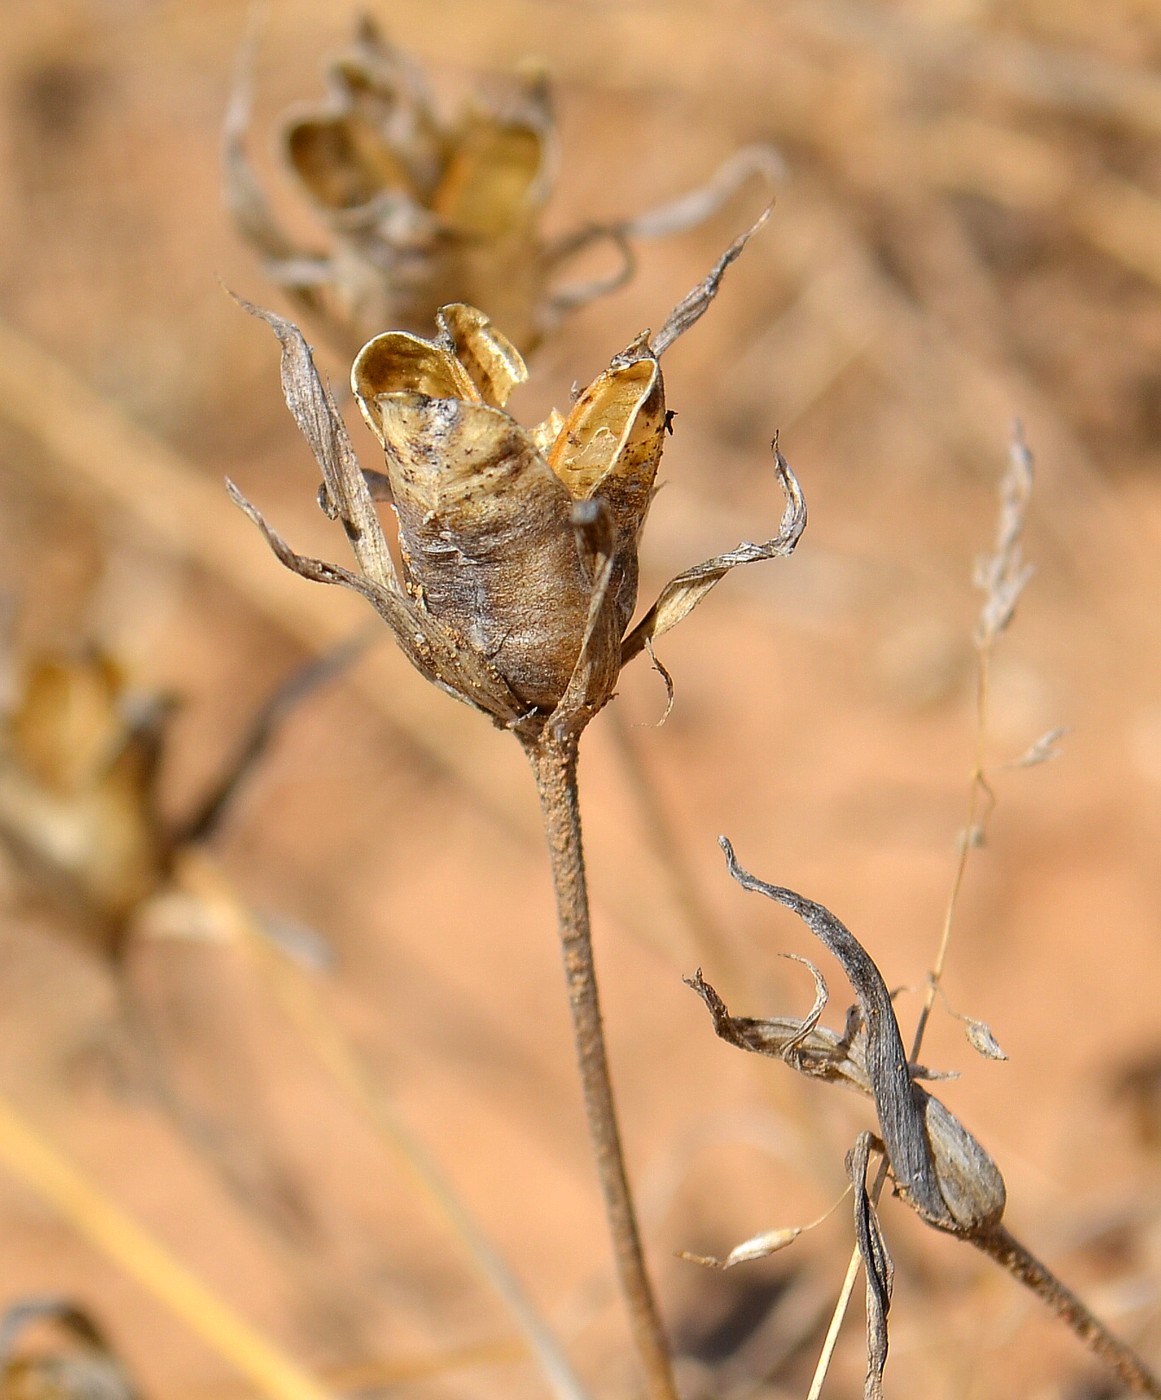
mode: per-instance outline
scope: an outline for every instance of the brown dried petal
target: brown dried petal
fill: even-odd
[[[554,172],[553,119],[547,82],[542,70],[529,68],[516,88],[502,100],[468,113],[458,131],[452,134],[448,163],[430,206],[455,232],[474,239],[497,240],[529,228],[549,195]]]
[[[457,234],[484,239],[498,239],[521,227],[538,212],[539,202],[533,195],[543,163],[542,135],[528,126],[502,124],[483,116],[471,119],[456,141],[445,173],[431,200],[432,210]]]
[[[290,166],[311,198],[325,210],[350,210],[368,205],[385,191],[395,191],[405,195],[412,193],[408,171],[382,133],[357,114],[304,117],[287,125],[284,138]]]
[[[442,336],[447,339],[457,360],[465,369],[485,403],[498,408],[504,408],[514,388],[528,379],[528,372],[523,358],[513,344],[480,310],[462,303],[451,303],[441,308],[436,317]]]
[[[547,458],[551,451],[564,426],[565,420],[558,410],[553,408],[543,422],[528,430],[531,437],[541,455]]]
[[[578,732],[611,696],[620,670],[619,641],[625,623],[615,586],[621,566],[617,555],[614,523],[607,507],[599,500],[574,504],[571,515],[582,555],[591,561],[592,581],[583,637],[572,675],[551,719],[558,737]]]
[[[664,389],[659,363],[644,343],[637,342],[582,392],[569,414],[549,457],[549,463],[576,500],[587,500],[599,492],[610,505],[620,530],[630,539],[635,539],[647,510],[662,450],[666,419]]]
[[[393,331],[374,337],[361,349],[352,366],[351,383],[364,418],[380,441],[384,442],[380,400],[390,394],[409,393],[439,399],[461,399],[471,402],[482,402],[481,396],[469,372],[448,349],[406,332]]]

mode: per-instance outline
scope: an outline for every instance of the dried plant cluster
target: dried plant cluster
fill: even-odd
[[[778,535],[763,545],[742,545],[676,576],[636,627],[628,630],[637,595],[638,548],[669,423],[659,356],[713,299],[725,269],[744,247],[748,234],[731,247],[708,277],[677,307],[655,338],[643,332],[580,394],[566,418],[556,411],[533,429],[524,429],[504,411],[510,391],[528,375],[520,353],[481,311],[455,303],[441,308],[433,341],[393,330],[374,338],[358,353],[351,385],[364,417],[383,448],[387,472],[364,471],[298,328],[269,312],[259,312],[283,343],[283,393],[323,472],[323,508],[341,522],[359,565],[358,573],[297,555],[232,488],[284,564],[308,579],[347,586],[370,600],[412,663],[431,681],[533,744],[548,727],[556,738],[575,737],[612,696],[621,667],[682,619],[732,567],[792,552],[805,524],[805,506],[792,474],[776,448],[774,458],[788,504]],[[399,578],[373,502],[391,501],[398,519],[404,578]]]
[[[705,219],[754,173],[771,182],[781,174],[781,161],[770,147],[756,146],[737,153],[708,185],[666,207],[620,223],[592,224],[549,240],[541,230],[544,211],[555,182],[558,159],[555,126],[547,77],[529,65],[500,92],[476,96],[454,122],[441,119],[420,69],[364,17],[352,47],[330,63],[325,101],[287,113],[279,136],[287,167],[330,236],[330,251],[312,254],[284,234],[246,154],[247,100],[245,81],[237,92],[227,124],[224,157],[226,198],[240,234],[262,255],[266,274],[282,285],[299,306],[351,352],[385,327],[424,334],[441,306],[454,301],[482,307],[524,355],[533,349],[566,313],[621,285],[634,270],[630,239],[680,231]],[[569,264],[602,242],[610,246],[617,260],[613,273],[589,282],[565,285],[560,281]]]
[[[778,532],[761,544],[742,543],[677,574],[639,614],[640,551],[672,421],[661,360],[717,298],[725,273],[770,213],[734,242],[655,332],[639,332],[565,408],[528,427],[508,412],[512,392],[529,378],[526,360],[570,310],[626,281],[634,266],[633,241],[691,227],[722,206],[753,175],[776,181],[781,161],[767,145],[743,149],[703,188],[651,213],[549,239],[542,226],[558,160],[548,79],[534,66],[446,121],[415,64],[364,19],[350,48],[329,65],[325,100],[287,112],[279,135],[286,166],[328,236],[324,252],[301,246],[283,231],[248,159],[248,77],[239,83],[225,126],[226,198],[239,233],[261,254],[268,279],[350,360],[350,391],[376,446],[364,466],[302,330],[292,321],[242,301],[279,338],[284,399],[322,474],[318,506],[344,533],[355,564],[326,562],[295,551],[231,481],[227,489],[286,569],[308,581],[339,585],[365,598],[417,673],[518,740],[532,768],[555,894],[558,930],[579,1074],[620,1290],[647,1400],[678,1400],[672,1348],[646,1260],[604,1041],[580,820],[579,745],[589,722],[615,699],[624,666],[646,651],[673,699],[673,685],[653,646],[738,565],[791,556],[807,523],[803,492],[774,440],[775,476],[785,502]],[[59,899],[117,979],[131,939],[153,919],[215,923],[214,935],[246,947],[318,1059],[418,1181],[504,1305],[557,1400],[589,1400],[592,1391],[497,1249],[399,1119],[373,1073],[305,983],[295,980],[247,907],[201,849],[293,699],[344,664],[347,651],[296,677],[257,718],[235,761],[184,819],[163,817],[157,791],[171,702],[134,693],[116,662],[97,651],[80,659],[32,657],[0,727],[0,835],[30,887]],[[988,1150],[929,1087],[944,1076],[920,1063],[924,1035],[938,999],[969,853],[983,843],[994,798],[985,751],[991,660],[1033,572],[1021,549],[1032,484],[1032,458],[1017,431],[1003,481],[996,544],[975,573],[985,599],[976,628],[978,729],[968,808],[944,926],[910,1046],[875,956],[825,905],[747,872],[721,837],[730,877],[795,914],[842,967],[856,997],[841,1031],[821,1024],[829,993],[821,971],[807,960],[818,994],[806,1018],[735,1016],[700,968],[689,979],[722,1041],[783,1063],[808,1080],[850,1088],[874,1114],[847,1153],[855,1248],[808,1399],[819,1397],[858,1270],[866,1278],[866,1400],[884,1396],[895,1269],[879,1198],[886,1187],[931,1229],[973,1245],[1035,1293],[1135,1393],[1161,1395],[1161,1380],[1007,1228],[1008,1185]],[[271,1400],[328,1400],[327,1389],[240,1322],[25,1125],[0,1096],[0,1155],[8,1167],[162,1299]],[[138,1391],[87,1310],[63,1298],[21,1302],[0,1319],[0,1400],[100,1395],[132,1400]],[[711,1268],[734,1269],[788,1248],[813,1226],[787,1225],[757,1234],[721,1257],[684,1255]],[[599,283],[561,285],[571,260],[604,243],[618,265]],[[949,1009],[981,1056],[1006,1058],[987,1024]],[[1012,767],[1036,765],[1056,755],[1059,728],[1034,743]],[[47,1323],[68,1343],[39,1350],[24,1338]],[[1089,211],[1086,236],[1110,242],[1109,224]],[[835,286],[855,285],[840,257]]]

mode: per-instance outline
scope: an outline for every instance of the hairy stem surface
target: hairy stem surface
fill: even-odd
[[[556,897],[559,931],[577,1055],[589,1130],[598,1168],[618,1276],[650,1400],[677,1400],[669,1354],[643,1255],[635,1209],[626,1172],[607,1061],[594,964],[577,789],[577,737],[556,738],[547,730],[540,739],[525,746],[533,767],[541,805]]]
[[[1093,1353],[1114,1369],[1132,1393],[1161,1398],[1161,1379],[1151,1372],[1134,1350],[1115,1336],[1047,1267],[1000,1224],[981,1234],[967,1236],[969,1242],[988,1254],[1017,1279],[1035,1292]]]

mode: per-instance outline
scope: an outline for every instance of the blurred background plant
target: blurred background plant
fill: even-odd
[[[380,18],[430,75],[440,110],[530,53],[552,74],[563,162],[544,237],[665,203],[746,143],[774,143],[791,171],[772,222],[666,371],[675,431],[642,565],[645,597],[687,562],[750,535],[777,510],[766,450],[776,427],[811,498],[811,536],[790,567],[735,581],[710,628],[678,629],[659,651],[679,686],[670,720],[657,677],[625,675],[621,704],[694,897],[722,931],[732,976],[703,956],[626,791],[614,732],[599,718],[589,733],[587,826],[612,1057],[685,1395],[802,1394],[847,1259],[847,1232],[835,1216],[787,1255],[710,1277],[669,1252],[718,1252],[765,1220],[814,1218],[838,1195],[841,1148],[867,1120],[853,1098],[806,1113],[794,1079],[721,1054],[681,976],[701,962],[730,1005],[778,1008],[764,988],[781,977],[765,910],[734,898],[714,842],[724,829],[763,875],[811,892],[861,932],[892,986],[929,961],[962,812],[964,741],[974,725],[969,565],[994,516],[992,472],[1014,411],[1037,449],[1041,494],[1027,549],[1041,573],[992,683],[993,743],[1015,757],[1051,725],[1074,727],[1065,758],[1011,785],[967,879],[945,984],[952,1002],[988,1020],[1011,1063],[979,1066],[940,1095],[989,1144],[1021,1214],[1011,1222],[1107,1319],[1146,1350],[1157,1321],[1158,1165],[1143,1093],[1130,1113],[1112,1087],[1157,1051],[1161,668],[1154,600],[1161,578],[1158,420],[1160,27],[1152,5],[820,4],[696,6],[454,2],[439,9],[401,2]],[[269,343],[213,282],[264,301],[267,284],[220,209],[218,145],[247,7],[10,0],[5,17],[0,289],[0,555],[20,655],[97,640],[149,691],[183,694],[159,810],[187,812],[278,678],[347,635],[361,613],[279,572],[220,490],[223,473],[241,477],[298,543],[325,555],[329,529],[310,501],[315,472],[272,385]],[[238,804],[219,859],[250,907],[275,907],[324,932],[338,954],[329,1004],[354,1040],[604,1394],[631,1388],[589,1180],[544,876],[522,760],[450,701],[441,704],[384,646],[302,714]],[[59,934],[58,915],[14,903],[19,872],[6,872],[1,1088],[226,1299],[320,1376],[415,1395],[541,1393],[505,1313],[487,1298],[273,1001],[253,962],[228,943],[149,941],[133,972],[184,1092],[237,1123],[262,1121],[264,1143],[306,1188],[309,1270],[295,1269],[174,1132],[93,1052],[114,1010],[108,976]],[[890,1380],[900,1393],[1100,1394],[1104,1382],[1032,1298],[885,1203],[898,1272]],[[5,1176],[6,1299],[64,1292],[91,1308],[146,1393],[240,1394],[225,1361]],[[680,239],[651,243],[631,285],[576,312],[565,336],[546,340],[516,413],[533,422],[688,289],[736,229],[725,211]],[[274,9],[254,61],[254,133],[318,86],[319,55],[348,45],[353,17],[286,0]],[[938,1068],[963,1065],[961,1029],[935,1013],[924,1056]],[[857,1327],[836,1356],[832,1385],[857,1387],[865,1361]],[[288,200],[284,224],[298,247],[312,247],[310,212]],[[273,200],[281,187],[267,149],[251,156]]]

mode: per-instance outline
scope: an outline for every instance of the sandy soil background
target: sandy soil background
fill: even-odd
[[[548,227],[623,217],[690,188],[742,143],[774,141],[790,168],[774,217],[730,274],[713,309],[667,358],[667,396],[678,414],[643,552],[643,600],[680,567],[774,529],[780,509],[767,448],[775,429],[809,499],[810,526],[795,558],[738,572],[659,648],[677,694],[666,724],[662,683],[639,662],[584,743],[584,801],[611,1054],[656,1277],[687,1397],[804,1395],[852,1242],[846,1207],[779,1257],[716,1275],[674,1257],[678,1249],[720,1253],[756,1230],[814,1219],[843,1189],[843,1154],[869,1117],[860,1102],[720,1044],[682,977],[700,964],[744,1014],[804,1013],[810,982],[781,952],[816,957],[831,983],[836,1026],[849,997],[841,974],[791,916],[731,885],[715,842],[726,831],[749,868],[827,903],[864,939],[891,985],[922,986],[949,897],[975,742],[972,560],[991,540],[1011,418],[1021,417],[1039,469],[1025,547],[1038,572],[994,663],[989,744],[997,801],[986,848],[971,855],[945,985],[952,1007],[988,1022],[1011,1058],[1001,1065],[974,1056],[956,1020],[937,1011],[923,1057],[962,1074],[942,1095],[994,1154],[1009,1184],[1009,1226],[1160,1365],[1161,835],[1161,9],[1145,0],[867,3],[397,3],[375,14],[425,66],[449,111],[475,79],[536,54],[554,77],[563,160]],[[218,486],[229,472],[297,545],[340,560],[344,542],[315,509],[316,470],[280,399],[275,342],[221,288],[287,310],[221,211],[218,135],[248,12],[243,4],[6,0],[0,45],[0,559],[15,675],[31,654],[98,641],[121,656],[136,685],[180,695],[165,754],[164,808],[178,814],[204,792],[258,705],[304,659],[365,620],[358,602],[284,575]],[[515,743],[426,686],[384,643],[291,716],[212,848],[246,905],[307,924],[335,954],[332,970],[304,975],[559,1332],[596,1396],[635,1394],[576,1089],[533,792]],[[295,1028],[258,963],[236,944],[179,937],[141,940],[117,974],[9,861],[0,924],[0,1093],[254,1326],[336,1390],[425,1397],[547,1394],[512,1325],[431,1207]],[[1102,1396],[1117,1393],[1071,1338],[993,1265],[886,1201],[882,1216],[898,1264],[888,1393],[948,1397]],[[246,1393],[231,1364],[0,1164],[1,1305],[61,1294],[92,1312],[147,1395],[179,1400]],[[530,422],[675,304],[756,210],[752,188],[698,230],[642,247],[636,280],[575,316],[540,353],[515,409]],[[280,211],[309,237],[315,226],[271,148],[277,113],[321,92],[320,60],[350,36],[353,11],[277,0],[258,49],[254,152]],[[857,1299],[825,1394],[862,1393],[862,1311]],[[1053,726],[1071,727],[1059,760],[1027,771],[1001,768]],[[159,1055],[185,1127],[155,1101]],[[906,1028],[920,1004],[913,990],[897,1003]]]

